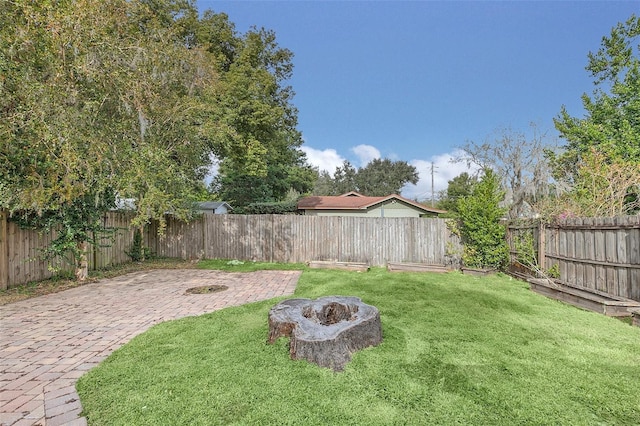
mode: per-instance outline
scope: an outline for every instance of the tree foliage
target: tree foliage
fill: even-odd
[[[504,192],[501,188],[499,176],[490,169],[484,169],[480,180],[474,187],[471,195],[458,200],[459,230],[464,247],[463,262],[466,266],[481,268],[501,268],[505,266],[508,259],[508,248],[506,242],[506,228],[500,222],[506,212],[500,205],[504,197]]]
[[[573,185],[570,190],[559,195],[542,200],[537,207],[544,216],[548,219],[567,217],[614,217],[624,215],[636,214],[640,209],[640,168],[636,162],[620,160],[610,162],[608,156],[592,148],[589,152],[582,154],[573,177]]]
[[[73,239],[86,248],[86,241],[80,241],[94,229],[95,218],[114,205],[116,197],[135,199],[136,213],[131,225],[141,227],[152,220],[158,220],[162,231],[166,212],[185,220],[192,215],[192,201],[202,196],[202,182],[214,154],[220,159],[231,177],[238,176],[247,180],[258,177],[273,185],[270,189],[275,199],[292,186],[309,190],[311,172],[297,148],[302,141],[296,127],[296,111],[290,103],[292,91],[281,83],[291,74],[290,52],[277,46],[273,32],[253,29],[243,36],[237,35],[225,14],[206,13],[200,18],[192,0],[117,0],[106,2],[95,0],[62,0],[54,2],[0,2],[0,205],[37,226],[45,218],[52,227],[54,222],[74,228]]]
[[[441,191],[437,205],[437,208],[444,210],[452,214],[457,213],[457,202],[464,197],[471,195],[475,184],[477,183],[477,177],[466,172],[464,172],[448,181],[447,190]]]
[[[638,212],[640,154],[640,17],[632,15],[628,20],[613,27],[609,35],[602,38],[601,46],[597,52],[589,52],[587,70],[593,79],[594,89],[591,95],[582,94],[582,102],[586,113],[583,118],[572,117],[564,106],[554,121],[556,127],[566,142],[563,152],[558,155],[550,153],[549,158],[556,180],[566,185],[570,190],[542,203],[546,215],[613,216]]]
[[[583,155],[588,154],[593,147],[605,156],[608,162],[620,161],[640,164],[640,44],[638,40],[640,33],[640,17],[633,15],[624,23],[618,23],[611,31],[610,35],[602,38],[601,47],[596,53],[589,52],[587,70],[591,74],[595,88],[591,96],[583,93],[582,102],[586,113],[584,118],[572,117],[563,105],[560,113],[554,120],[555,126],[566,141],[564,153],[558,157],[552,156],[556,177],[571,182],[576,170],[575,166]]]
[[[338,195],[353,191],[358,191],[358,187],[356,182],[356,178],[358,171],[349,161],[345,160],[342,165],[337,167],[334,173],[332,194],[326,194],[329,195]]]
[[[88,268],[87,249],[88,242],[98,247],[103,243],[105,237],[112,237],[113,230],[107,230],[104,225],[102,212],[106,206],[111,206],[114,200],[102,199],[97,200],[89,194],[65,203],[59,208],[54,210],[45,210],[41,212],[26,211],[16,219],[22,227],[42,231],[53,234],[52,242],[40,252],[42,258],[48,260],[50,270],[58,273],[61,266],[54,261],[61,257],[67,264],[74,265],[76,278],[80,280],[84,279]],[[96,205],[96,202],[107,205]]]
[[[404,161],[392,161],[388,159],[374,159],[365,166],[359,169],[355,181],[356,185],[360,193],[370,196],[385,196],[391,194],[398,194],[404,185],[408,183],[416,184],[420,178],[415,167],[410,165]]]
[[[315,182],[312,191],[312,195],[324,195],[329,196],[340,195],[335,192],[333,178],[329,172],[325,170],[320,171],[316,168],[314,171],[316,175],[315,178]]]
[[[546,134],[540,132],[533,122],[530,127],[530,135],[508,128],[496,130],[496,136],[481,143],[470,141],[461,148],[463,154],[454,160],[477,166],[482,170],[489,168],[493,169],[497,174],[507,192],[506,201],[509,205],[508,215],[513,219],[527,214],[527,204],[532,204],[549,193],[551,176],[545,156],[551,147],[547,140]]]
[[[313,191],[314,195],[338,195],[353,191],[369,196],[383,196],[400,193],[403,186],[408,183],[416,184],[418,180],[418,174],[415,168],[404,161],[392,161],[388,159],[375,159],[363,167],[357,170],[349,161],[344,161],[342,165],[336,168],[333,177],[327,172],[320,173]]]
[[[255,202],[280,202],[291,187],[302,193],[312,190],[314,172],[306,162],[306,156],[299,148],[302,143],[301,133],[297,130],[297,111],[292,102],[294,91],[285,82],[293,74],[292,52],[277,45],[275,34],[271,31],[253,28],[243,35],[239,35],[224,14],[217,15],[210,12],[205,14],[200,27],[199,37],[219,60],[218,67],[221,90],[216,93],[215,104],[221,107],[214,119],[235,130],[214,153],[221,159],[219,174],[212,188],[221,198],[237,207],[242,207]]]

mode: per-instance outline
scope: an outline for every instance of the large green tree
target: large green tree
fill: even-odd
[[[220,88],[214,99],[220,109],[213,119],[234,131],[228,134],[225,142],[217,147],[215,153],[221,160],[219,174],[213,186],[219,197],[237,207],[242,207],[254,202],[270,202],[282,200],[291,188],[301,193],[311,191],[314,173],[306,161],[306,156],[299,148],[303,142],[297,127],[297,109],[292,105],[293,89],[286,83],[293,73],[292,52],[278,45],[273,31],[253,28],[243,35],[238,34],[226,15],[209,12],[203,16],[198,33],[199,41],[217,58]]]
[[[394,161],[387,159],[375,159],[363,167],[357,170],[349,161],[345,160],[342,165],[337,167],[332,177],[327,172],[319,173],[314,190],[314,195],[338,195],[353,191],[369,196],[383,196],[400,193],[403,186],[408,183],[416,184],[418,180],[418,174],[415,168],[404,161]]]
[[[333,177],[333,185],[332,194],[325,194],[328,195],[339,195],[353,191],[358,191],[357,183],[356,182],[357,170],[349,161],[345,160],[341,166],[336,167]]]
[[[582,95],[582,102],[586,113],[583,118],[572,117],[563,105],[560,113],[554,120],[556,127],[566,142],[564,153],[558,157],[552,156],[556,177],[571,182],[577,170],[576,165],[582,156],[594,148],[605,155],[609,163],[618,160],[640,164],[640,17],[633,15],[626,22],[617,24],[611,31],[610,35],[602,38],[601,47],[596,53],[590,52],[586,68],[592,77],[595,88],[591,96],[586,93]]]
[[[114,177],[118,171],[116,151],[106,137],[111,113],[118,111],[108,93],[111,86],[100,77],[100,52],[92,50],[93,44],[84,38],[88,25],[94,25],[95,38],[99,39],[112,20],[86,22],[92,11],[97,12],[96,2],[80,2],[73,16],[71,2],[39,3],[2,1],[0,17],[0,66],[2,70],[0,102],[1,123],[0,128],[0,203],[12,213],[20,212],[24,223],[51,228],[57,220],[63,228],[50,248],[69,249],[78,267],[77,277],[84,278],[86,238],[94,228],[95,219],[114,197]],[[105,6],[106,14],[119,12],[116,6]]]
[[[21,0],[0,3],[0,205],[35,225],[66,226],[68,237],[77,244],[73,252],[78,267],[86,264],[87,236],[94,232],[96,220],[118,197],[135,199],[136,214],[132,224],[141,227],[155,218],[163,225],[166,212],[187,220],[191,214],[191,202],[201,195],[202,181],[214,153],[230,168],[254,176],[266,176],[270,158],[273,165],[286,163],[282,156],[289,154],[293,162],[301,160],[294,149],[301,141],[295,129],[295,110],[287,103],[291,93],[277,84],[290,73],[290,56],[276,47],[273,33],[255,30],[243,38],[229,38],[227,18],[210,13],[200,19],[192,0],[116,0],[105,2],[94,0],[35,2]],[[287,148],[280,157],[269,149],[279,144]],[[210,27],[219,28],[215,39]],[[235,60],[229,64],[225,57],[230,55]]]
[[[365,195],[372,196],[383,196],[400,193],[403,186],[408,183],[417,184],[419,177],[416,168],[404,161],[393,161],[389,159],[374,159],[365,166],[359,169],[355,181],[358,191]]]
[[[329,172],[325,170],[320,171],[317,167],[315,170],[315,182],[312,191],[312,195],[320,195],[329,196],[340,195],[334,192],[333,178]]]
[[[449,213],[454,214],[457,212],[457,202],[464,197],[471,195],[474,186],[478,181],[477,177],[466,172],[464,172],[448,181],[448,185],[446,190],[441,191],[437,204],[437,208],[448,211]]]

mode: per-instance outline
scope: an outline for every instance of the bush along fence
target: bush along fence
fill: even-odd
[[[74,267],[70,261],[63,259],[55,259],[49,262],[41,258],[41,252],[56,236],[55,232],[51,233],[45,233],[34,230],[24,229],[10,219],[6,211],[0,210],[0,290],[17,285],[49,278],[59,273],[73,274]],[[132,217],[128,214],[112,212],[104,216],[103,221],[104,227],[113,231],[103,236],[98,236],[96,244],[89,245],[88,256],[89,270],[95,270],[124,263],[132,259],[125,253],[131,246],[133,239],[133,230],[128,227]]]
[[[624,216],[613,218],[570,218],[550,224],[545,224],[539,221],[514,221],[507,224],[507,235],[511,256],[511,272],[524,277],[541,275],[552,278],[565,285],[604,293],[619,297],[640,301],[640,216]]]
[[[212,258],[275,262],[305,262],[315,260],[325,260],[343,262],[363,262],[373,266],[384,266],[389,262],[420,263],[434,265],[457,266],[462,251],[458,237],[450,232],[444,219],[432,218],[373,218],[321,217],[267,214],[263,215],[204,215],[188,223],[168,217],[164,236],[157,235],[157,224],[148,224],[142,236],[145,248],[154,256],[188,259]],[[3,213],[0,222],[0,289],[48,278],[55,274],[48,263],[39,259],[39,253],[55,236],[22,229]],[[130,253],[136,244],[134,230],[129,227],[131,216],[118,212],[111,212],[104,216],[105,227],[115,230],[100,243],[89,247],[89,270],[95,270],[131,261]],[[60,259],[53,265],[64,271],[73,271],[72,266]]]

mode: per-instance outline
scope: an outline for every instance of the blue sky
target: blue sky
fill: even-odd
[[[299,128],[305,141],[303,146],[310,163],[331,172],[346,159],[359,168],[376,157],[407,161],[418,168],[420,183],[403,188],[402,195],[423,200],[431,197],[430,163],[436,163],[435,191],[446,188],[447,181],[464,171],[464,165],[448,162],[456,148],[471,140],[481,142],[495,135],[495,130],[506,127],[526,133],[531,121],[548,132],[550,144],[558,139],[552,121],[564,104],[572,115],[583,116],[581,95],[593,91],[592,81],[585,69],[588,51],[597,51],[603,36],[608,35],[613,26],[640,12],[640,2],[590,1],[537,2],[327,1],[221,1],[197,0],[198,9],[226,13],[242,34],[253,25],[275,31],[279,45],[293,51],[294,75],[289,83],[296,93],[294,103],[299,111]]]

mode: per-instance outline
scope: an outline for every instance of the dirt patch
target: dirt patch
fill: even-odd
[[[190,288],[186,290],[185,294],[208,294],[215,293],[227,290],[229,288],[224,285],[210,285],[206,286],[202,286]]]
[[[154,259],[144,262],[131,262],[108,269],[96,271],[90,271],[88,280],[80,282],[70,279],[66,279],[58,277],[36,282],[32,282],[27,284],[16,286],[6,290],[0,290],[0,306],[35,297],[41,296],[66,290],[99,281],[101,279],[115,277],[133,272],[156,269],[191,269],[196,267],[196,262],[186,261],[178,259]]]

